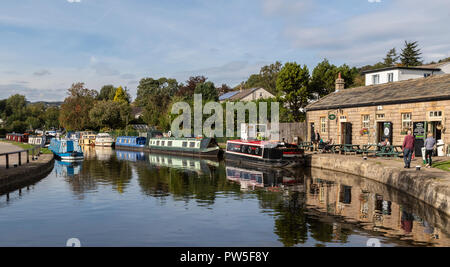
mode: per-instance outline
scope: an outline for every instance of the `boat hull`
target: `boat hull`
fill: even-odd
[[[54,152],[55,157],[58,159],[65,161],[75,161],[82,160],[84,159],[84,155],[81,153],[75,152],[77,153],[56,153]]]
[[[221,149],[218,149],[210,151],[203,151],[197,150],[199,151],[179,150],[172,150],[153,148],[149,149],[151,153],[165,154],[172,155],[176,155],[189,156],[200,157],[217,158],[219,154],[220,150]]]
[[[257,158],[249,157],[245,155],[232,154],[226,151],[225,156],[226,161],[230,161],[238,165],[236,166],[251,167],[276,168],[298,168],[303,167],[305,162],[303,157],[299,157],[290,159],[273,159]]]

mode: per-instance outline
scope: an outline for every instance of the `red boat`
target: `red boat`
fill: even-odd
[[[304,162],[304,150],[298,148],[298,146],[282,142],[268,141],[253,141],[235,140],[227,142],[226,155],[226,160],[236,161],[243,165],[282,168],[290,168],[301,167]]]

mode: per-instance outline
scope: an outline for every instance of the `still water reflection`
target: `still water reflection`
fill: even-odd
[[[109,148],[86,148],[86,159],[82,162],[72,164],[56,162],[53,172],[45,178],[25,189],[0,196],[0,246],[63,246],[68,238],[79,238],[84,246],[349,246],[366,246],[368,238],[379,238],[384,246],[450,246],[449,226],[448,217],[418,201],[378,183],[350,175],[315,169],[302,170],[297,172],[251,169],[209,160],[114,150]]]

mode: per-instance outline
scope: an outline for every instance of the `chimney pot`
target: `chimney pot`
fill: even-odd
[[[342,78],[341,72],[339,72],[338,77],[336,80],[335,91],[338,92],[341,90],[345,89],[345,80],[343,79]]]

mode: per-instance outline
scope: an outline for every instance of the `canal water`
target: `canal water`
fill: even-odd
[[[54,169],[48,176],[33,184],[1,193],[0,200],[0,246],[65,246],[68,239],[78,238],[83,246],[221,246],[230,247],[253,246],[263,247],[294,246],[365,246],[379,242],[383,246],[450,246],[449,225],[448,217],[417,200],[381,184],[351,175],[316,169],[299,170],[295,172],[254,169],[246,168],[223,162],[191,158],[122,151],[104,148],[87,148],[85,161],[75,164],[56,162]]]

